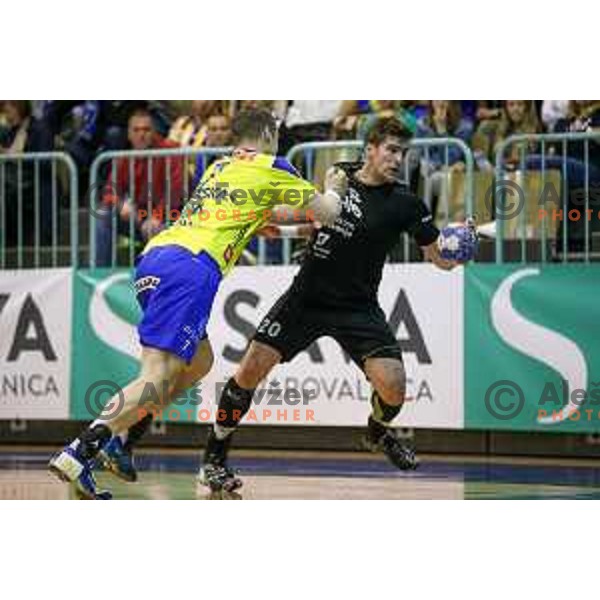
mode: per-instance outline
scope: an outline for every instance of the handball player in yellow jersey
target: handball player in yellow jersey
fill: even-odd
[[[140,376],[107,403],[105,411],[80,436],[51,459],[48,469],[62,480],[72,482],[79,496],[91,499],[109,499],[110,492],[98,492],[92,471],[97,459],[113,444],[121,444],[119,436],[149,413],[162,409],[179,393],[191,387],[207,374],[212,365],[213,357],[206,331],[212,305],[222,278],[230,272],[248,242],[272,218],[275,205],[286,204],[302,209],[323,224],[333,223],[341,211],[340,196],[345,193],[347,178],[342,171],[331,171],[326,179],[326,193],[320,194],[312,184],[302,179],[286,159],[275,156],[278,141],[277,124],[271,113],[263,108],[239,112],[232,125],[236,147],[231,156],[222,158],[211,165],[183,211],[178,222],[152,239],[136,262],[135,291],[142,310],[142,317],[138,330],[142,351]],[[112,416],[109,407],[123,406]],[[148,385],[154,391],[148,395]],[[144,410],[139,410],[143,400]]]

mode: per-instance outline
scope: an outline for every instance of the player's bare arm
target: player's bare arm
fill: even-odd
[[[296,238],[305,239],[310,238],[315,229],[315,225],[309,222],[296,225],[281,225],[277,223],[270,223],[266,225],[257,232],[257,234],[268,239],[289,238]]]

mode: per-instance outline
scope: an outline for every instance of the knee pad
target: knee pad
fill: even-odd
[[[216,418],[216,423],[222,427],[227,428],[235,428],[247,413],[249,411],[254,393],[254,389],[245,389],[240,387],[236,382],[234,378],[230,378],[222,392],[219,402]]]

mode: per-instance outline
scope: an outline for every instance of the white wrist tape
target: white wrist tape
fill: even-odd
[[[333,196],[337,201],[341,203],[341,197],[339,193],[333,189],[327,189],[326,191],[325,189],[325,194],[328,195]]]

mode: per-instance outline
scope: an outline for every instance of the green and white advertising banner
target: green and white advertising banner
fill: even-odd
[[[600,265],[549,265],[545,266],[519,265],[475,265],[465,270],[465,428],[586,432],[600,431]]]
[[[408,401],[405,411],[404,426],[463,428],[463,378],[462,269],[452,273],[441,272],[430,265],[391,265],[386,268],[380,291],[380,301],[403,348],[408,372]],[[71,417],[82,420],[94,417],[117,387],[123,387],[138,374],[141,349],[137,341],[135,325],[140,317],[128,271],[96,270],[77,272],[74,283],[73,336],[73,363],[71,395]],[[370,387],[364,376],[331,338],[320,339],[291,363],[278,366],[257,391],[254,407],[247,419],[248,424],[292,425],[365,425],[370,409]],[[223,282],[214,304],[208,329],[215,360],[212,370],[196,390],[182,395],[161,414],[164,420],[212,422],[216,412],[216,401],[225,382],[233,374],[256,327],[280,295],[290,284],[297,270],[293,267],[240,267]]]
[[[475,265],[446,274],[429,265],[387,265],[380,289],[380,302],[403,349],[409,399],[398,423],[406,427],[537,431],[600,432],[600,265]],[[52,270],[0,272],[0,419],[92,419],[117,389],[125,387],[139,373],[141,349],[135,328],[140,317],[129,270]],[[290,363],[278,366],[260,387],[249,423],[312,425],[363,425],[368,415],[370,388],[364,377],[332,339],[324,337]],[[177,398],[160,418],[178,422],[210,422],[215,417],[215,401],[224,382],[233,374],[256,326],[295,275],[296,267],[242,267],[225,280],[216,299],[208,329],[215,357],[214,369],[200,385]]]
[[[0,271],[0,419],[70,419],[69,405],[71,362],[71,325],[72,283],[73,273],[71,269]]]
[[[132,286],[132,273],[128,270],[96,269],[92,271],[81,270],[76,273],[74,281],[73,329],[71,394],[70,398],[71,418],[81,420],[94,418],[110,398],[138,375],[140,366],[141,347],[138,340],[136,326],[141,314]],[[195,413],[187,410],[194,401],[191,392],[176,399],[171,406],[173,419],[169,419],[170,410],[163,411],[159,418],[183,422],[195,420]],[[155,391],[148,388],[148,397]]]
[[[389,265],[385,268],[379,292],[379,300],[390,325],[402,348],[407,374],[407,400],[403,413],[403,426],[458,429],[463,427],[463,273],[461,268],[451,273],[441,271],[431,265],[417,264],[413,265]],[[254,412],[246,422],[274,425],[291,425],[364,426],[370,412],[371,387],[362,373],[332,338],[326,337],[318,340],[290,362],[277,366],[259,388],[254,399]],[[202,405],[208,411],[197,414],[200,422],[214,413],[216,392],[235,371],[250,337],[265,315],[291,283],[297,268],[279,267],[240,267],[224,281],[215,302],[209,326],[209,332],[216,362],[202,386],[207,403]],[[275,323],[264,324],[266,329],[279,326]]]

